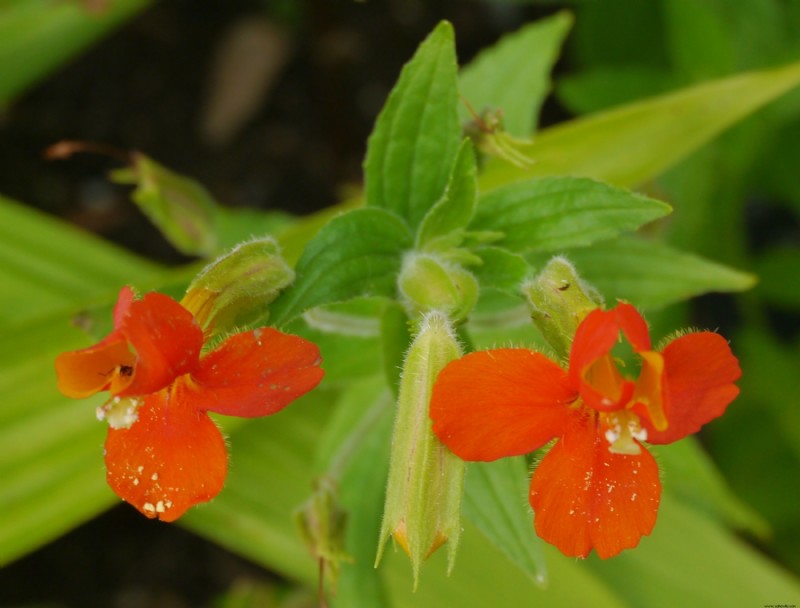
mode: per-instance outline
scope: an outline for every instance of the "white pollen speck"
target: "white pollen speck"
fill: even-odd
[[[135,478],[133,481],[133,485],[136,486],[140,485],[138,484],[140,483],[138,478]]]
[[[611,507],[610,508],[610,512],[614,512],[614,510],[615,510],[613,506]]]
[[[575,511],[576,510],[572,509],[569,511],[569,515],[574,515]]]
[[[137,469],[137,472],[141,474],[143,472],[144,468],[143,466],[139,466]]]
[[[608,488],[608,493],[611,493],[613,491],[614,487],[615,486],[609,485]]]
[[[152,477],[151,475],[151,480],[153,481],[157,481],[158,479],[158,473],[156,472],[157,473],[153,473]]]
[[[106,412],[104,407],[102,406],[96,408],[96,416],[98,420],[99,421],[103,421],[106,417]]]
[[[598,517],[595,518],[595,523],[598,523],[600,520],[600,518]]]
[[[143,505],[143,510],[147,512],[155,512],[156,510],[155,506],[151,503],[148,502]]]
[[[637,494],[635,493],[634,492],[631,496],[631,501],[635,501],[636,500]]]
[[[173,504],[172,501],[167,499],[167,500],[164,501],[165,508],[167,509],[171,508],[172,504]]]
[[[164,513],[166,509],[163,501],[158,501],[156,505],[156,511],[159,513]]]
[[[636,469],[634,469],[633,472],[634,474],[638,474],[638,470]]]

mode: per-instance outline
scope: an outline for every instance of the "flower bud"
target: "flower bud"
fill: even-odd
[[[143,154],[135,153],[131,167],[114,171],[111,178],[118,183],[136,184],[136,188],[131,198],[149,218],[176,249],[185,254],[206,257],[211,255],[217,247],[217,239],[214,225],[217,204],[205,188],[198,183],[161,165]]]
[[[416,586],[421,563],[444,543],[448,542],[448,562],[452,568],[460,532],[460,507],[463,489],[464,463],[444,446],[432,432],[429,414],[429,402],[433,384],[438,374],[448,363],[462,354],[446,316],[440,312],[432,312],[423,318],[418,335],[412,343],[406,356],[399,388],[398,405],[392,442],[390,466],[383,520],[376,563],[380,561],[388,537],[392,535],[410,557]]]
[[[473,275],[456,264],[448,264],[435,255],[411,253],[405,258],[398,280],[398,287],[404,302],[411,316],[431,311],[441,311],[456,323],[465,320],[477,302],[478,292],[478,283]]]
[[[188,288],[181,304],[193,313],[197,322],[207,335],[230,329],[234,324],[247,322],[263,315],[266,311],[266,306],[276,298],[280,291],[294,280],[294,272],[281,256],[278,244],[270,237],[240,244],[229,253],[217,259],[197,275]]]
[[[602,298],[596,290],[582,281],[571,263],[562,257],[555,257],[550,260],[542,271],[536,278],[522,286],[522,290],[530,305],[533,320],[545,339],[560,357],[568,357],[572,340],[579,324],[589,312],[603,305]]]

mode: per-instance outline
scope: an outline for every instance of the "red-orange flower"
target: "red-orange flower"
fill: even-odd
[[[227,473],[227,452],[223,436],[206,412],[243,417],[257,417],[275,413],[317,385],[323,377],[318,347],[306,340],[265,327],[232,335],[210,352],[203,354],[204,334],[188,309],[166,295],[152,292],[137,300],[128,287],[122,289],[114,313],[114,330],[99,343],[88,348],[61,354],[56,361],[59,390],[69,397],[80,398],[108,389],[112,399],[98,410],[98,418],[107,418],[111,426],[104,446],[108,485],[121,497],[149,517],[172,522],[193,505],[210,500],[221,490]]]
[[[632,305],[620,304],[613,311],[592,310],[579,325],[571,347],[568,371],[538,352],[522,349],[498,349],[472,353],[449,364],[439,376],[433,390],[430,412],[434,431],[455,454],[466,460],[488,461],[507,456],[526,454],[557,439],[532,476],[529,499],[535,513],[535,528],[540,537],[558,547],[565,555],[586,557],[593,548],[602,559],[637,545],[642,536],[650,534],[655,523],[661,490],[656,460],[640,443],[646,441],[657,444],[670,443],[697,431],[704,424],[722,414],[739,390],[733,383],[742,375],[737,361],[723,337],[711,332],[688,333],[672,341],[660,352],[653,351],[646,323]],[[622,376],[610,352],[621,332],[641,359],[641,370],[636,381]]]

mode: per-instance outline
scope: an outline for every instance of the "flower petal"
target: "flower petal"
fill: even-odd
[[[433,388],[430,409],[434,432],[456,455],[466,460],[490,461],[501,457],[528,453],[559,435],[574,413],[568,406],[578,396],[570,387],[566,371],[543,355],[524,349],[497,349],[472,353],[449,364],[439,375]]]
[[[128,347],[127,342],[119,340],[108,342],[104,341],[89,348],[60,354],[55,361],[58,389],[65,396],[73,398],[84,398],[109,388],[112,392],[121,390],[130,382],[130,371],[135,362],[135,357]]]
[[[146,396],[138,410],[138,419],[127,429],[109,429],[105,445],[108,485],[124,500],[128,502],[149,518],[159,518],[164,521],[174,521],[193,505],[210,500],[222,489],[227,471],[227,454],[224,440],[219,430],[207,415],[194,409],[181,400],[183,382],[179,380],[174,390],[165,390]]]
[[[621,302],[612,310],[616,316],[616,321],[620,329],[624,334],[636,352],[651,351],[652,347],[649,332],[646,321],[633,305]]]
[[[133,396],[153,393],[169,385],[178,377],[191,371],[196,367],[203,342],[203,334],[190,313],[173,299],[163,294],[152,292],[130,303],[127,316],[122,319],[120,329],[135,352],[137,358],[129,385],[114,394],[121,396]]]
[[[570,377],[577,385],[581,383],[583,374],[587,367],[610,352],[619,335],[619,328],[616,318],[616,314],[612,311],[604,311],[600,309],[595,309],[590,312],[579,325],[573,340],[570,353],[569,370]]]
[[[642,536],[649,535],[655,525],[661,490],[657,464],[651,454],[643,447],[639,455],[617,454],[609,451],[607,441],[598,434],[594,415],[576,419],[567,432],[541,461],[532,478],[530,492],[530,503],[535,512],[535,529],[541,538],[557,547],[567,556],[586,557],[593,548],[601,558],[612,557],[627,548],[636,547]]]
[[[192,378],[186,397],[195,409],[212,411],[222,414],[243,417],[254,417],[273,414],[318,385],[325,373],[319,366],[322,358],[316,345],[300,337],[283,333],[271,328],[260,328],[255,330],[234,335],[226,340],[216,349],[202,358],[198,367],[192,374]]]
[[[700,332],[685,335],[671,342],[663,351],[665,375],[665,412],[669,425],[664,431],[657,431],[645,416],[640,420],[648,432],[648,442],[657,444],[670,443],[696,432],[706,423],[722,414],[730,403],[740,391],[733,383],[741,377],[741,369],[726,340],[714,332]]]

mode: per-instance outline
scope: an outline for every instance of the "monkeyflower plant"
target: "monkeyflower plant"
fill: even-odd
[[[586,557],[593,548],[604,559],[637,545],[641,537],[652,533],[662,492],[657,462],[643,444],[669,444],[698,431],[704,424],[721,415],[739,392],[734,383],[741,375],[740,368],[725,339],[713,332],[686,332],[654,350],[645,320],[632,305],[621,302],[609,310],[592,308],[593,300],[583,290],[572,268],[562,259],[555,259],[544,272],[533,292],[556,283],[562,291],[578,292],[571,302],[564,296],[562,303],[577,304],[573,309],[537,310],[539,319],[578,319],[565,370],[559,361],[527,348],[503,348],[474,352],[450,363],[439,375],[432,394],[430,410],[434,432],[456,454],[467,461],[490,461],[503,457],[526,454],[556,441],[533,472],[529,495],[538,535],[569,556]],[[629,343],[641,365],[637,377],[625,375],[611,350],[622,336]],[[552,274],[567,275],[561,281],[553,279]],[[552,335],[552,327],[542,334]]]
[[[208,501],[221,492],[227,473],[227,452],[223,436],[207,412],[249,418],[274,414],[317,385],[323,377],[319,349],[307,340],[266,327],[234,333],[214,345],[210,335],[220,330],[219,321],[242,314],[250,301],[267,301],[291,276],[271,241],[258,241],[244,245],[211,265],[192,283],[181,303],[154,291],[137,298],[132,288],[123,286],[114,308],[114,329],[98,343],[87,348],[62,354],[56,360],[59,390],[68,397],[82,398],[107,390],[110,399],[96,411],[99,419],[108,421],[109,429],[104,451],[108,484],[118,495],[148,517],[172,522],[195,504]],[[235,296],[249,292],[250,300]]]

